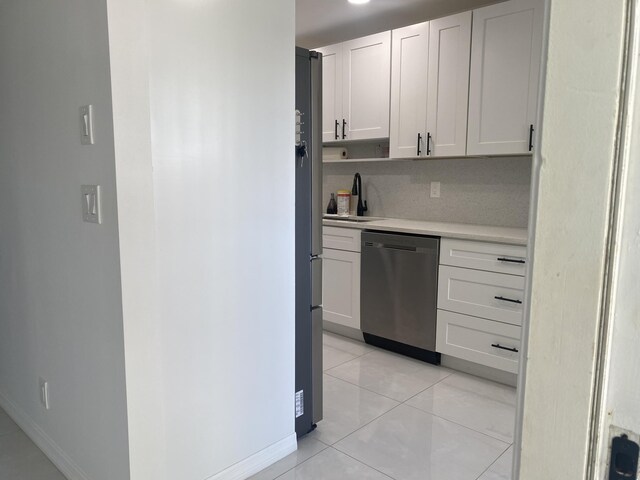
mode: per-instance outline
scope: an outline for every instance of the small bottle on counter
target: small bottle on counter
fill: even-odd
[[[331,197],[327,207],[326,213],[329,214],[337,214],[337,205],[334,193],[331,193]]]

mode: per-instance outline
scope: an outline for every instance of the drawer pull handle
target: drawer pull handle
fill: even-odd
[[[520,351],[516,348],[510,347],[506,347],[499,344],[491,344],[491,346],[495,348],[504,350],[517,353]]]
[[[522,304],[522,300],[512,299],[500,296],[495,296],[494,298],[497,300],[509,302],[518,304]]]
[[[516,263],[521,264],[525,264],[525,260],[521,259],[513,259],[502,257],[498,257],[497,260],[503,262]]]

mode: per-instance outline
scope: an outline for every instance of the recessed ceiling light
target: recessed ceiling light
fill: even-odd
[[[357,4],[357,5],[369,3],[370,0],[347,0],[352,4]]]

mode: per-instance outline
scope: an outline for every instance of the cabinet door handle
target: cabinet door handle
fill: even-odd
[[[429,156],[431,155],[431,137],[432,139],[430,132],[427,132],[426,145],[426,155]]]
[[[517,353],[520,351],[516,348],[510,347],[506,347],[496,343],[497,344],[491,344],[491,346],[495,348],[504,350]]]
[[[346,134],[345,132],[347,123],[345,119],[343,119],[342,126],[342,139],[346,139]]]
[[[339,124],[338,120],[335,120],[335,139],[338,140],[339,138],[338,130],[339,126]]]
[[[497,300],[509,302],[518,304],[522,304],[522,301],[520,300],[507,298],[502,296],[495,296],[494,298]]]
[[[417,138],[417,156],[420,156],[421,154],[421,148],[420,150],[421,145],[422,137],[420,133],[418,133]]]
[[[497,260],[503,262],[516,263],[520,264],[524,264],[526,263],[525,260],[521,259],[513,259],[502,257],[498,257]]]
[[[529,140],[528,151],[530,151],[530,153],[533,149],[533,140],[534,128],[533,124],[530,125],[529,134]]]

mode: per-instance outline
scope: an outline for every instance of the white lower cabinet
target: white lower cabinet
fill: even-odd
[[[438,301],[436,350],[440,353],[508,372],[517,373],[518,367],[523,312],[526,251],[525,247],[464,240],[442,239],[441,243],[438,288]]]
[[[524,294],[524,277],[440,265],[439,273],[438,307],[442,309],[517,325],[521,325]]]
[[[437,348],[438,352],[497,369],[517,374],[518,367],[521,332],[520,327],[489,320],[451,312],[438,310]]]
[[[356,329],[360,329],[360,264],[361,260],[360,247],[360,230],[332,227],[323,227],[323,320]],[[342,249],[326,248],[336,246]]]

